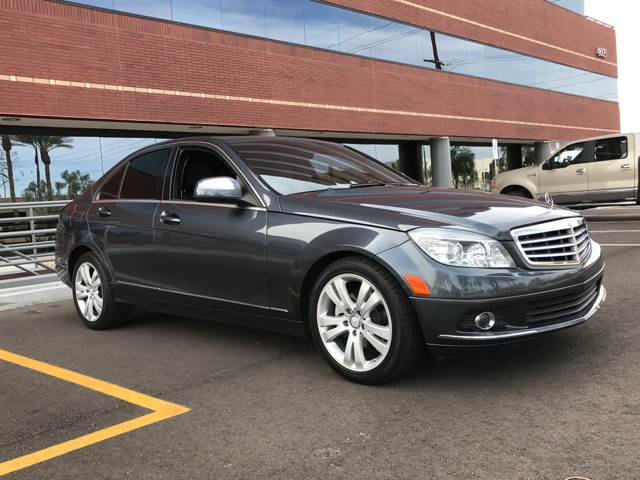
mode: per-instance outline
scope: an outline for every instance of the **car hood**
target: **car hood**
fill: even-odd
[[[530,165],[532,166],[523,167],[503,172],[497,174],[496,179],[499,183],[503,179],[514,177],[522,177],[533,173],[537,173],[539,167],[536,165]]]
[[[464,228],[502,240],[511,240],[509,231],[513,228],[562,218],[579,216],[575,212],[559,207],[552,207],[542,202],[510,196],[451,189],[428,188],[421,186],[374,186],[349,189],[339,189],[300,193],[281,197],[280,205],[284,213],[310,216],[405,231],[421,227],[451,227]]]

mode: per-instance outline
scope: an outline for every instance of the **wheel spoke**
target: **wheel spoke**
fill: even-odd
[[[84,314],[87,319],[91,320],[92,316],[92,300],[90,296],[85,303],[84,308]]]
[[[365,364],[366,360],[364,353],[364,348],[362,336],[363,335],[359,334],[354,337],[354,354],[356,366],[363,368]]]
[[[341,324],[333,328],[329,329],[322,333],[323,339],[324,337],[325,342],[329,342],[333,341],[340,336],[349,331],[348,327]]]
[[[87,288],[81,285],[77,285],[76,290],[76,298],[80,300],[83,300],[87,298],[89,294]]]
[[[382,299],[380,295],[377,291],[374,291],[369,297],[360,310],[360,314],[365,318],[369,317],[374,308],[381,304]]]
[[[87,264],[86,263],[81,265],[80,270],[80,274],[82,278],[83,284],[87,285],[87,286],[91,284],[91,282],[89,272],[89,268]]]
[[[391,334],[391,330],[389,326],[385,326],[379,325],[369,320],[365,320],[363,323],[364,329],[366,331],[381,338],[386,341],[390,340]]]
[[[355,307],[357,311],[360,311],[362,308],[368,295],[372,288],[370,283],[365,280],[364,279],[361,283],[357,298]]]
[[[367,341],[381,354],[385,354],[388,350],[389,347],[388,344],[383,342],[365,330],[363,334]]]
[[[96,296],[93,301],[94,307],[95,310],[98,315],[100,314],[102,309],[103,303],[102,299],[100,297]]]
[[[347,288],[346,283],[344,279],[340,277],[334,279],[333,284],[339,296],[343,306],[347,309],[353,310],[355,308],[355,304],[350,297]]]
[[[332,316],[326,314],[318,316],[318,325],[321,327],[330,327],[340,325],[345,321],[345,317]]]
[[[344,364],[348,366],[354,363],[354,336],[350,334],[347,341],[345,349],[344,354],[343,360]]]
[[[348,310],[342,301],[338,293],[335,289],[332,282],[326,286],[324,290],[333,304],[335,305],[336,313],[340,313],[347,314]]]

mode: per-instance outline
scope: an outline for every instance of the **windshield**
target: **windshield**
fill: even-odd
[[[230,142],[232,147],[248,165],[270,188],[283,195],[334,188],[348,188],[359,185],[392,183],[411,184],[407,179],[374,160],[336,144],[299,140],[274,139],[270,140],[242,142]]]

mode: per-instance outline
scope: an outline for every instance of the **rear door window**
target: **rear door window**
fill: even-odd
[[[112,174],[102,186],[96,198],[96,199],[103,200],[117,199],[119,195],[120,186],[122,181],[123,175],[126,165],[122,165],[117,171]]]
[[[604,161],[622,159],[626,158],[628,149],[627,138],[623,136],[623,137],[610,138],[598,140],[595,141],[595,150],[594,161]]]
[[[171,149],[159,149],[141,155],[131,160],[125,174],[120,193],[120,199],[161,199],[162,195],[163,183],[165,173],[170,156]]]

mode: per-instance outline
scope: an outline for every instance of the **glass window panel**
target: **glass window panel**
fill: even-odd
[[[267,33],[268,38],[298,44],[305,44],[304,18],[303,11],[304,5],[303,0],[266,0],[266,9]]]
[[[337,50],[340,43],[339,24],[339,8],[310,0],[304,0],[304,7],[305,35],[305,45],[325,49]]]
[[[265,0],[222,0],[222,28],[228,31],[261,37],[266,37],[266,25]]]
[[[494,61],[491,54],[492,47],[487,46],[477,43],[465,41],[464,43],[466,52],[466,74],[488,78],[493,78],[488,76],[487,67],[487,63]]]
[[[397,61],[398,57],[398,48],[397,29],[399,25],[395,22],[380,18],[371,17],[370,28],[371,56],[375,58],[393,61]]]
[[[399,62],[422,67],[433,68],[435,64],[423,60],[432,57],[432,53],[426,54],[426,48],[427,44],[431,49],[431,44],[428,32],[419,28],[401,24],[397,24],[398,50],[398,60]]]
[[[173,0],[172,4],[173,10],[173,19],[179,22],[218,29],[222,28],[221,0]]]
[[[98,195],[97,199],[118,199],[119,191],[124,171],[126,166],[121,166],[104,184],[101,189]]]
[[[151,17],[171,20],[171,0],[113,0],[113,8],[122,11]]]
[[[338,50],[345,53],[355,54],[365,56],[370,56],[371,52],[370,43],[370,17],[350,10],[341,9],[339,17],[340,33],[340,45]]]
[[[87,5],[92,6],[109,9],[113,9],[114,7],[114,0],[75,0],[79,3],[81,3]]]
[[[595,161],[604,161],[622,159],[626,158],[628,153],[627,142],[627,137],[618,137],[614,138],[604,139],[595,142]]]
[[[125,199],[160,199],[162,195],[162,190],[164,175],[171,150],[166,148],[141,155],[131,160],[125,174],[120,193],[120,198]]]
[[[459,38],[432,32],[420,28],[310,0],[76,0],[84,4],[177,21],[298,44],[404,63],[425,68],[439,67],[447,71],[577,95],[610,100],[617,100],[617,79]],[[558,0],[558,4],[579,11],[583,8],[583,0]],[[437,40],[432,46],[432,37]]]
[[[443,70],[459,73],[468,74],[468,69],[467,53],[465,41],[457,38],[436,33],[435,38],[435,43],[441,64]]]

